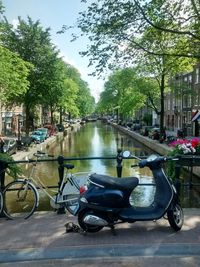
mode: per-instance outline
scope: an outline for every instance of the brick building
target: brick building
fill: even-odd
[[[200,128],[199,126],[200,112],[200,63],[194,66],[193,72],[185,73],[178,74],[170,80],[170,90],[165,96],[165,125],[167,130],[173,131],[177,133],[180,130],[184,132],[184,136],[200,136]]]

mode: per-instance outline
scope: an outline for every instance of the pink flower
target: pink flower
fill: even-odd
[[[191,138],[192,147],[196,148],[199,144],[200,146],[200,139],[198,138],[193,138],[192,140]]]
[[[169,146],[172,146],[173,147],[178,145],[185,144],[189,143],[189,140],[183,139],[185,140],[181,139],[178,139],[174,141],[169,144]]]

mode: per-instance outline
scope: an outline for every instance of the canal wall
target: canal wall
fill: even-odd
[[[159,143],[157,140],[154,140],[147,137],[141,135],[129,129],[122,126],[118,125],[114,123],[111,123],[111,125],[119,130],[124,133],[130,136],[142,144],[149,148],[153,151],[161,155],[167,155],[171,150],[172,152],[172,148],[171,148],[164,144]]]
[[[15,154],[12,155],[12,158],[16,161],[24,160],[28,160],[32,158],[35,152],[36,153],[38,151],[44,151],[51,145],[59,140],[61,140],[63,139],[64,133],[62,132],[60,132],[55,135],[50,137],[44,141],[45,142],[39,144],[35,144],[32,146],[28,147],[28,151],[19,151]]]
[[[164,144],[159,143],[157,140],[153,140],[147,137],[145,137],[141,135],[122,126],[118,125],[114,123],[110,123],[111,125],[120,131],[128,135],[142,144],[149,148],[153,151],[159,154],[164,156],[168,154],[173,149],[168,146]],[[195,167],[194,165],[192,172],[192,173],[200,178],[200,167]],[[186,167],[182,167],[187,170],[189,169]]]

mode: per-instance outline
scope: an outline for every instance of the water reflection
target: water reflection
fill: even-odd
[[[116,156],[119,148],[123,150],[129,150],[133,155],[140,156],[151,154],[150,150],[131,138],[119,132],[110,125],[104,124],[99,121],[95,122],[85,124],[87,125],[74,127],[73,130],[68,132],[66,136],[49,147],[47,152],[56,156],[62,155],[65,157],[107,157]],[[116,168],[116,160],[99,159],[101,160],[75,160],[71,162],[76,166],[73,172],[85,172],[105,174],[111,175],[117,177]],[[140,179],[140,183],[152,183],[153,181],[150,170],[146,168],[141,169],[137,168],[131,168],[130,166],[136,163],[136,160],[129,159],[123,161],[123,170],[122,175],[127,177],[132,176],[138,177]],[[58,181],[58,166],[57,162],[40,163],[40,167],[38,169],[36,174],[40,177],[45,184],[52,185],[57,185]],[[130,201],[135,205],[142,206],[142,205],[146,206],[152,202],[155,189],[153,186],[139,186],[132,196]],[[49,205],[47,199],[40,205],[40,209],[48,209]]]

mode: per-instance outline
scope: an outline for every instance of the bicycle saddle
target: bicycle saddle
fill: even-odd
[[[68,169],[73,169],[74,167],[74,165],[72,164],[63,164],[62,166]]]

